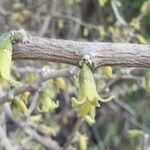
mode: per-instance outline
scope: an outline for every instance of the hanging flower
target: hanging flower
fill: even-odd
[[[83,118],[84,117],[89,116],[93,121],[95,117],[95,109],[96,107],[100,107],[99,101],[106,102],[104,101],[109,101],[113,98],[111,97],[107,99],[103,99],[98,95],[92,72],[88,65],[85,62],[82,66],[82,67],[79,74],[79,98],[78,100],[74,98],[73,97],[72,102],[73,108],[74,106],[77,111],[77,112],[81,114]]]

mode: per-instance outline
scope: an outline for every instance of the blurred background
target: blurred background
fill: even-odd
[[[71,106],[71,97],[78,97],[78,74],[65,78],[59,78],[46,81],[40,88],[40,92],[27,92],[16,97],[16,99],[25,101],[25,106],[27,110],[21,111],[16,103],[11,103],[11,110],[14,117],[23,121],[38,134],[44,138],[52,139],[58,144],[66,149],[73,150],[146,150],[150,150],[149,136],[150,132],[150,73],[148,68],[140,68],[112,67],[112,76],[108,77],[103,74],[100,67],[94,73],[94,75],[98,91],[103,96],[110,94],[116,95],[116,98],[112,102],[101,104],[101,107],[96,109],[96,121],[93,125],[89,119],[82,122],[80,117],[78,117],[76,112]],[[134,43],[143,44],[149,44],[150,40],[150,0],[62,0],[0,0],[0,35],[16,29],[25,29],[28,33],[32,35],[50,38],[63,39],[81,41],[104,42]],[[4,136],[0,135],[0,149],[10,149],[7,147],[10,143],[14,146],[11,149],[39,150],[44,149],[50,149],[41,142],[37,142],[38,140],[32,139],[31,131],[26,132],[23,125],[21,127],[11,120],[9,115],[4,115],[4,107],[0,106],[0,125],[1,131],[5,129],[5,136],[7,139],[4,145],[2,144]],[[69,65],[63,64],[57,64],[48,62],[32,61],[23,61],[14,62],[12,68],[12,74],[17,80],[25,84],[40,77],[42,70],[54,71],[69,67]],[[41,100],[45,101],[50,98],[56,103],[49,108],[45,108]],[[0,87],[1,95],[8,90],[2,82]],[[29,116],[24,114],[30,109]],[[33,108],[31,107],[34,100],[35,104]],[[59,102],[59,107],[57,107],[57,102]]]

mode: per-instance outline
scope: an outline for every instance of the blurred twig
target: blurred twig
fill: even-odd
[[[10,96],[12,97],[18,95],[27,91],[33,91],[38,90],[41,85],[43,82],[53,78],[55,78],[63,76],[68,76],[73,75],[76,69],[73,67],[71,67],[67,69],[64,69],[57,71],[49,73],[46,75],[45,75],[42,77],[36,80],[26,84],[20,87],[14,89],[10,91],[4,96],[0,98],[0,104],[2,104],[8,102],[12,100],[10,97]]]
[[[16,148],[12,145],[10,141],[4,132],[2,127],[0,125],[0,149],[11,150],[15,150]]]
[[[46,32],[51,22],[52,18],[55,13],[57,5],[57,0],[52,0],[52,5],[48,14],[45,18],[43,23],[40,29],[39,34],[41,36],[43,36]]]
[[[58,14],[53,14],[55,15],[52,17],[57,18],[61,19],[59,18],[69,20],[76,23],[86,27],[90,29],[93,29],[98,30],[98,28],[99,30],[98,25],[94,25],[94,24],[87,23],[78,18],[67,14],[68,15]]]
[[[39,96],[39,92],[37,91],[35,91],[31,97],[31,102],[30,106],[28,110],[28,115],[30,115],[34,110],[37,104],[38,96]]]
[[[0,149],[11,150],[16,150],[16,147],[12,145],[11,141],[7,135],[6,126],[5,114],[3,110],[2,111],[0,115]]]
[[[111,0],[111,4],[115,15],[118,21],[121,25],[127,25],[126,21],[124,19],[120,14],[120,13],[116,4],[116,0]]]
[[[72,130],[68,136],[67,135],[67,140],[65,144],[64,145],[64,150],[68,150],[67,149],[71,143],[73,139],[78,131],[80,127],[83,122],[84,119],[80,117],[78,118],[77,119],[77,120],[73,128],[72,129]]]
[[[5,105],[4,103],[5,112],[6,116],[12,121],[19,127],[25,131],[25,133],[31,137],[32,137],[32,139],[43,145],[45,147],[51,150],[60,150],[62,149],[58,144],[57,142],[40,135],[33,129],[27,125],[27,123],[20,119],[18,119],[14,118],[11,112],[11,111],[10,107],[8,103],[6,103]]]

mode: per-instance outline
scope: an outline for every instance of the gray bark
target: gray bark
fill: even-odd
[[[32,36],[28,36],[25,42],[16,44],[13,47],[13,60],[24,60],[22,59],[31,60],[44,60],[52,62],[61,63],[71,64],[79,67],[79,63],[85,55],[89,55],[91,61],[92,61],[94,69],[95,68],[105,65],[116,66],[137,67],[149,67],[150,65],[150,45],[131,44],[125,43],[127,44],[119,43],[113,43],[91,42],[80,42],[67,40],[49,39]]]

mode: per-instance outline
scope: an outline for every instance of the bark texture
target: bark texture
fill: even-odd
[[[25,42],[16,44],[13,47],[13,60],[24,60],[22,59],[31,60],[44,60],[52,62],[61,63],[71,64],[79,67],[79,63],[85,55],[88,55],[93,64],[93,67],[96,68],[100,66],[106,65],[115,66],[138,67],[149,67],[150,65],[150,45],[146,45],[122,43],[113,43],[91,42],[80,42],[67,40],[49,39],[32,36],[28,36]]]

